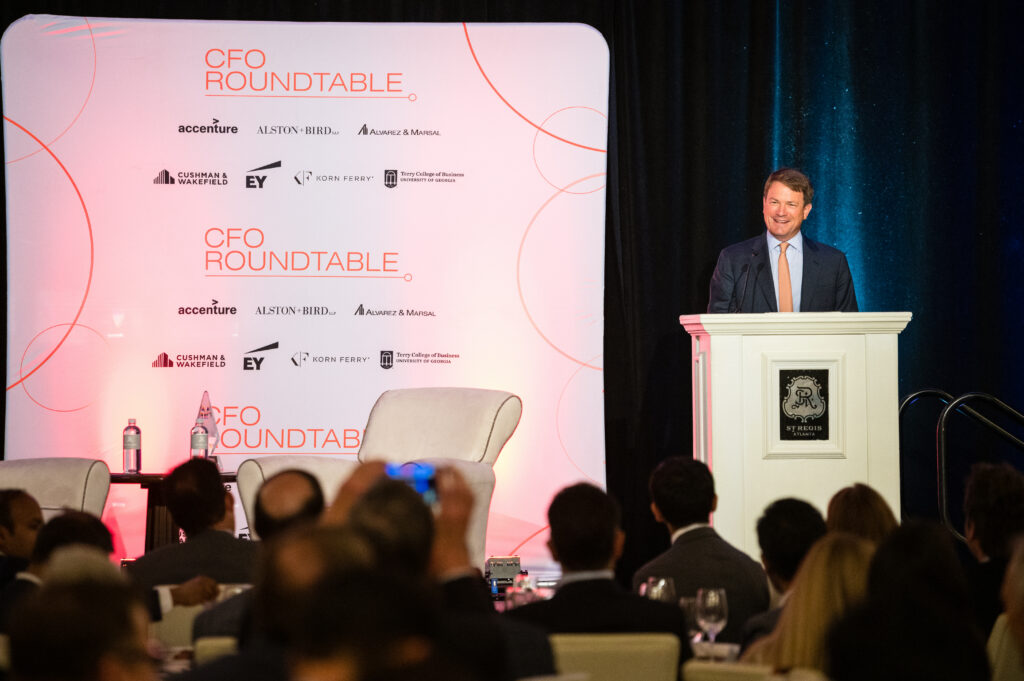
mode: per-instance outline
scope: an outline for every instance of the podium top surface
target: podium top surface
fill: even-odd
[[[678,320],[690,335],[788,335],[899,334],[906,326],[913,315],[909,312],[871,312],[855,313],[835,312],[782,313],[732,314],[705,314],[683,315]]]

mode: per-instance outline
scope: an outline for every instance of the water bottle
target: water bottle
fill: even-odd
[[[125,473],[139,473],[141,469],[141,458],[142,454],[141,445],[141,430],[136,424],[136,419],[130,418],[127,426],[123,431],[123,469]]]
[[[191,457],[207,458],[209,451],[208,432],[204,425],[202,418],[197,418],[195,426],[191,430]]]

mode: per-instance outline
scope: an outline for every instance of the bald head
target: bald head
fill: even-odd
[[[261,539],[266,540],[295,525],[316,521],[324,510],[324,499],[322,490],[316,478],[308,472],[296,469],[288,469],[275,474],[265,481],[257,493],[255,508],[254,529]]]

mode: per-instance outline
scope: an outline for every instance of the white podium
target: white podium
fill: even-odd
[[[824,516],[829,499],[839,488],[862,481],[879,491],[899,517],[900,507],[898,416],[898,335],[912,318],[909,312],[871,313],[820,313],[708,314],[680,316],[680,322],[692,337],[693,455],[712,469],[720,503],[712,521],[719,534],[757,560],[760,556],[755,524],[767,504],[782,497],[797,497],[816,505]]]

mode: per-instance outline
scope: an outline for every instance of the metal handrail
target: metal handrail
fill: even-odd
[[[1024,415],[993,396],[985,393],[967,393],[950,401],[940,414],[936,432],[936,446],[939,508],[943,522],[950,531],[961,541],[966,541],[965,537],[954,527],[949,516],[947,482],[947,441],[946,432],[949,419],[952,414],[959,410],[970,415],[1014,446],[1024,450],[1024,440],[1018,438],[969,407],[960,410],[960,407],[970,401],[983,401],[996,407],[1018,423],[1024,426]],[[940,393],[943,391],[921,391],[920,392]]]

